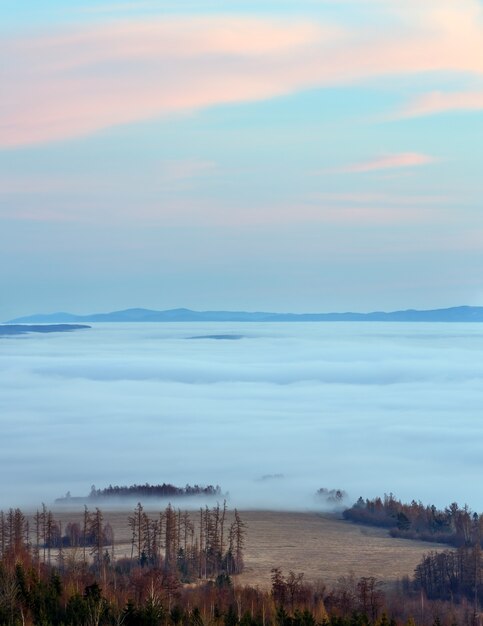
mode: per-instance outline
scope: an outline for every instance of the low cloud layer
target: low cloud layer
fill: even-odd
[[[346,489],[351,499],[392,491],[404,499],[421,499],[443,505],[455,500],[483,510],[483,499],[473,488],[481,466],[482,431],[481,418],[483,365],[479,356],[483,343],[479,327],[470,325],[233,324],[159,325],[95,325],[92,330],[76,334],[15,337],[0,341],[0,411],[2,430],[0,445],[0,471],[11,478],[0,487],[0,506],[37,504],[65,494],[86,495],[92,486],[149,482],[216,483],[229,492],[233,507],[317,508],[314,492],[321,487]],[[192,336],[230,334],[244,335],[239,341],[188,338]],[[260,481],[260,476],[284,474],[278,481]]]

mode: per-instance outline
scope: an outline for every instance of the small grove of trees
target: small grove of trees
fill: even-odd
[[[192,485],[187,484],[185,487],[177,487],[168,483],[153,485],[146,483],[142,485],[120,486],[114,486],[110,485],[106,488],[98,489],[93,485],[89,495],[89,499],[120,497],[125,498],[138,498],[142,499],[149,498],[171,498],[189,496],[220,497],[222,494],[220,486],[206,485],[208,486]],[[60,500],[69,499],[70,496]]]
[[[200,508],[195,520],[188,512],[177,511],[170,505],[156,516],[148,516],[140,502],[128,520],[131,536],[131,557],[143,566],[148,565],[162,568],[165,573],[176,572],[184,582],[191,581],[197,578],[206,579],[222,574],[231,575],[240,573],[243,569],[243,551],[245,543],[246,526],[235,508],[232,521],[228,524],[226,501],[221,508],[219,504],[212,508]]]
[[[171,574],[185,582],[212,578],[222,574],[229,576],[240,573],[244,568],[243,553],[245,544],[246,526],[237,510],[228,514],[226,500],[222,506],[200,508],[193,518],[187,511],[176,510],[170,505],[158,514],[148,514],[140,502],[127,520],[131,537],[131,563],[143,567],[158,568],[166,574]],[[81,521],[62,523],[55,519],[53,513],[43,504],[41,509],[36,511],[31,524],[20,509],[11,509],[6,512],[0,511],[0,558],[8,558],[14,561],[26,553],[38,564],[62,564],[67,554],[95,567],[97,571],[104,570],[108,562],[114,561],[114,532],[112,526],[104,521],[104,515],[98,507],[92,513],[85,505]]]
[[[29,523],[25,516],[19,508],[14,509],[10,508],[7,512],[0,511],[0,558],[4,558],[8,555],[15,559],[21,556],[23,552],[27,550],[29,546]]]
[[[389,528],[391,536],[434,542],[446,543],[455,547],[472,545],[483,537],[483,517],[471,511],[466,505],[461,509],[455,502],[442,510],[433,506],[427,506],[413,500],[410,504],[405,504],[395,498],[392,493],[382,498],[368,499],[364,500],[360,498],[352,507],[343,512],[343,518],[359,523]]]
[[[319,605],[319,617],[327,617],[327,611],[337,614],[358,615],[368,624],[376,624],[385,602],[385,595],[382,590],[382,582],[373,577],[363,577],[356,579],[352,574],[344,577],[339,578],[337,583],[329,592],[324,585],[317,587],[318,597],[322,601]],[[272,568],[271,573],[271,594],[279,610],[289,610],[292,615],[298,605],[306,605],[314,598],[314,586],[306,583],[304,579],[304,574],[291,571],[285,576],[280,568]]]
[[[43,504],[41,510],[37,510],[33,518],[33,524],[29,521],[20,509],[9,509],[6,513],[0,510],[0,558],[16,560],[26,553],[30,554],[32,558],[40,563],[52,564],[54,550],[56,560],[62,559],[64,548],[82,548],[84,562],[91,556],[96,562],[100,560],[105,546],[113,546],[114,540],[114,533],[111,525],[103,522],[102,512],[98,509],[92,513],[85,507],[82,526],[77,522],[68,522],[63,529],[60,521],[54,519],[53,513]]]
[[[317,490],[316,495],[317,498],[323,500],[328,504],[342,504],[343,500],[347,498],[347,494],[344,490],[336,489],[321,488]]]
[[[95,551],[90,550],[91,554],[100,553],[103,546],[112,546],[114,541],[114,532],[111,525],[103,522],[104,518],[100,509],[96,508],[94,512],[90,512],[88,508],[84,507],[82,525],[78,522],[68,522],[63,529],[60,522],[54,519],[51,511],[47,511],[44,504],[41,512],[37,511],[34,518],[36,541],[36,545],[44,549],[51,550],[55,548],[83,548],[84,558],[87,552],[86,548],[95,548]]]

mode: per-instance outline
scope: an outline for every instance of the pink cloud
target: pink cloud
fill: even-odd
[[[453,198],[447,196],[437,195],[419,195],[415,194],[401,195],[392,193],[370,192],[329,192],[325,193],[316,193],[310,194],[310,198],[317,202],[323,202],[334,205],[343,204],[348,204],[353,206],[364,205],[375,206],[380,207],[381,205],[390,206],[415,206],[445,205],[453,202]]]
[[[401,154],[388,155],[380,158],[356,163],[333,170],[333,172],[344,173],[364,173],[384,170],[388,170],[415,167],[430,164],[436,160],[432,157],[424,154],[416,153],[399,153]]]
[[[10,147],[80,136],[113,126],[161,116],[193,111],[211,105],[267,98],[287,91],[288,87],[280,77],[271,78],[267,74],[269,60],[291,54],[293,50],[312,43],[322,36],[331,38],[330,32],[308,23],[271,22],[267,20],[244,18],[177,18],[140,22],[120,22],[106,26],[89,27],[64,34],[6,41],[4,47],[11,61],[1,64],[0,80],[9,86],[2,94],[2,109],[0,113],[0,147]]]
[[[477,0],[459,0],[453,3],[442,0],[438,3],[410,3],[398,14],[395,8],[387,29],[374,29],[370,26],[349,29],[339,25],[293,20],[289,22],[251,17],[168,17],[85,26],[72,30],[23,38],[8,38],[3,40],[0,80],[7,88],[3,90],[0,114],[0,147],[11,147],[78,137],[117,125],[171,115],[189,113],[209,106],[265,99],[307,88],[349,84],[390,75],[443,71],[483,74],[483,12]]]
[[[137,20],[118,20],[98,25],[92,25],[34,38],[22,38],[12,41],[15,51],[29,55],[33,53],[40,55],[40,61],[46,70],[72,70],[80,66],[97,65],[112,61],[142,60],[156,64],[169,60],[198,58],[202,55],[213,55],[250,57],[262,54],[280,53],[302,45],[340,35],[341,29],[334,26],[325,27],[306,21],[292,22],[251,17],[170,17]],[[63,57],[58,56],[59,51],[65,52]]]
[[[416,117],[429,115],[453,111],[472,111],[483,110],[483,92],[460,92],[456,93],[440,92],[432,92],[415,99],[406,106],[396,117]]]

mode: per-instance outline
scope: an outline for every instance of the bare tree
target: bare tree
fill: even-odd
[[[243,551],[245,543],[246,528],[246,524],[242,521],[237,509],[235,509],[235,519],[232,525],[233,530],[234,550],[235,573],[240,573],[243,569]]]
[[[84,505],[83,520],[83,561],[85,565],[87,561],[86,556],[86,551],[88,540],[87,540],[89,525],[90,527],[90,516],[87,505]]]
[[[177,515],[169,503],[165,511],[165,562],[164,564],[166,572],[172,570],[176,564],[176,547],[178,542],[177,535],[177,530],[178,526],[177,519]]]
[[[7,529],[5,517],[3,510],[0,513],[0,555],[2,558],[5,556],[7,544]]]

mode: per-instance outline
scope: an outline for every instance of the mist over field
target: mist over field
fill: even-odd
[[[101,487],[138,483],[217,484],[230,493],[230,506],[295,509],[318,508],[314,493],[320,487],[346,489],[350,501],[391,491],[404,500],[419,499],[442,506],[454,501],[483,511],[483,496],[478,486],[483,464],[483,359],[483,327],[475,324],[416,324],[338,323],[245,324],[100,324],[76,333],[8,337],[0,340],[0,474],[0,507],[37,505],[65,494],[88,495],[92,484]]]

